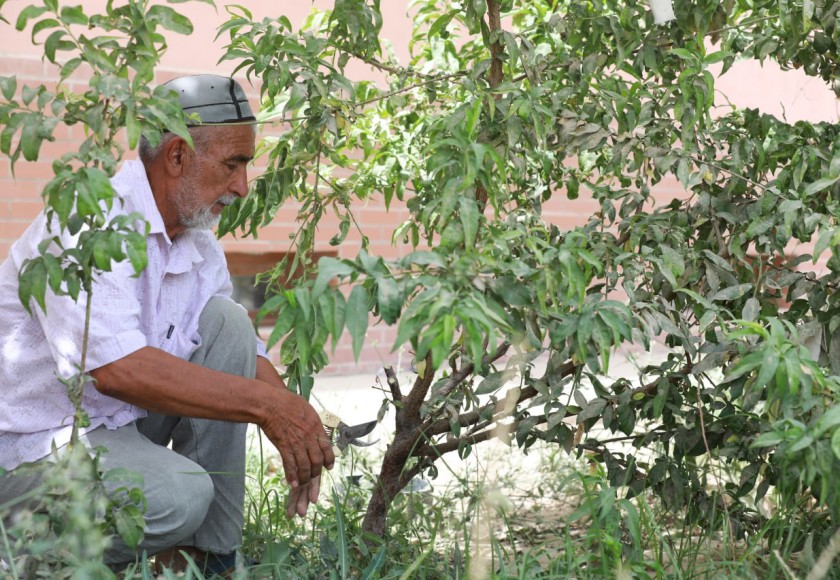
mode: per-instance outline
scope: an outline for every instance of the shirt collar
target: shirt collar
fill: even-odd
[[[163,220],[154,198],[143,163],[139,160],[127,160],[123,166],[123,170],[115,176],[113,184],[116,190],[124,199],[130,197],[130,203],[127,207],[128,211],[137,211],[145,217],[150,226],[149,235],[161,235],[170,251],[170,258],[165,271],[175,274],[191,270],[194,264],[204,261],[204,257],[196,244],[197,240],[208,233],[202,231],[186,230],[177,236],[174,242],[167,234]]]
[[[173,244],[166,232],[163,220],[154,198],[143,163],[139,159],[125,161],[122,171],[115,176],[114,186],[118,193],[124,198],[131,196],[133,206],[132,211],[137,211],[145,217],[150,226],[149,235],[162,234],[168,245]]]

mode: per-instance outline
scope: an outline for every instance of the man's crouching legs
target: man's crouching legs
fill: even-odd
[[[100,447],[105,449],[100,458],[100,466],[105,472],[121,467],[144,478],[142,487],[147,505],[145,515],[145,534],[141,545],[136,549],[126,546],[119,537],[114,537],[110,548],[105,553],[105,563],[118,565],[134,561],[138,552],[152,554],[165,550],[191,536],[201,525],[214,498],[213,482],[208,474],[192,461],[150,441],[139,432],[133,423],[115,430],[99,428],[83,436],[84,442],[92,448]],[[133,487],[137,484],[132,481],[109,480],[104,483],[110,492],[121,487]]]
[[[193,547],[201,551],[230,556],[241,545],[244,507],[245,455],[247,424],[168,416],[150,413],[148,417],[138,421],[138,429],[153,442],[163,446],[170,444],[175,452],[199,465],[212,481],[213,496],[205,517],[194,533],[169,547]],[[253,326],[244,309],[232,302],[222,298],[214,298],[206,305],[199,322],[200,346],[189,361],[196,364],[230,374],[253,378],[256,373],[256,344]]]

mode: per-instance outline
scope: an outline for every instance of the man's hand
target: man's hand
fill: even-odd
[[[320,486],[320,476],[314,476],[309,483],[292,489],[286,503],[286,513],[288,518],[293,518],[296,514],[302,517],[306,515],[309,504],[317,503]]]
[[[278,404],[271,406],[269,414],[260,426],[266,435],[279,451],[288,483],[295,490],[308,484],[320,475],[323,468],[331,469],[334,463],[334,456],[329,439],[317,413],[305,399],[285,389],[277,389]],[[308,492],[302,495],[312,498],[313,504],[317,499],[319,484],[308,487]]]

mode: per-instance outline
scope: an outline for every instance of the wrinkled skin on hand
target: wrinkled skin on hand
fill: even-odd
[[[282,461],[286,479],[292,488],[291,497],[296,510],[286,509],[290,516],[295,512],[305,516],[307,503],[314,503],[317,499],[320,486],[320,475],[323,468],[332,469],[335,459],[330,442],[318,415],[309,403],[302,397],[284,389],[278,391],[278,404],[270,410],[260,427],[278,450]]]

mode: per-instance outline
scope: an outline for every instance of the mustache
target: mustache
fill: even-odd
[[[227,207],[235,202],[237,198],[237,196],[233,194],[226,194],[218,198],[217,202]]]

